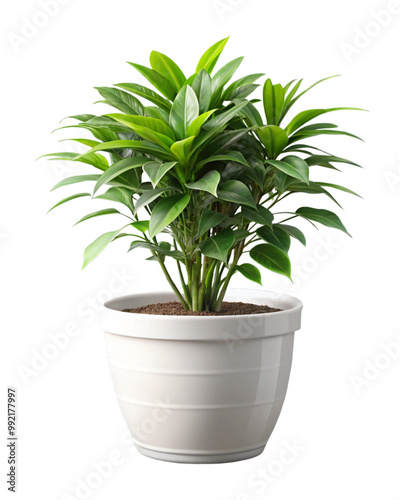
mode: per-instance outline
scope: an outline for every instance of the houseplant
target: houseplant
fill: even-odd
[[[114,214],[124,218],[125,223],[99,237],[85,249],[84,268],[114,240],[128,238],[130,251],[141,247],[149,250],[150,259],[158,262],[173,292],[169,294],[144,294],[116,299],[106,304],[102,321],[106,332],[110,365],[120,405],[140,451],[156,458],[187,462],[216,462],[238,460],[259,455],[272,431],[283,403],[290,370],[294,331],[300,327],[301,304],[297,299],[265,293],[241,292],[227,295],[232,276],[237,272],[261,285],[261,272],[255,264],[240,262],[246,254],[257,264],[290,278],[291,268],[288,252],[293,238],[306,245],[305,235],[288,220],[303,219],[347,232],[339,217],[329,210],[305,207],[289,212],[275,211],[280,201],[295,193],[322,194],[337,203],[329,189],[356,194],[341,185],[309,180],[310,168],[316,166],[337,170],[334,163],[355,163],[303,143],[309,138],[321,135],[353,135],[339,130],[332,123],[314,123],[314,119],[329,112],[356,108],[310,109],[297,114],[283,126],[287,114],[302,95],[323,80],[300,92],[301,79],[284,86],[265,80],[262,95],[263,119],[252,96],[263,73],[253,74],[231,81],[243,58],[234,59],[213,74],[213,70],[226,43],[226,38],[210,47],[202,56],[193,75],[187,78],[173,61],[159,52],[151,52],[151,68],[131,63],[157,90],[131,83],[97,88],[104,102],[119,111],[100,116],[86,114],[71,117],[79,122],[71,126],[89,131],[94,138],[71,139],[90,148],[82,154],[68,152],[46,155],[52,159],[84,162],[96,168],[99,173],[73,176],[58,183],[54,189],[82,182],[94,182],[94,189],[63,198],[54,208],[79,197],[90,196],[122,204],[124,211],[108,208],[85,215],[79,223],[95,217]],[[274,312],[261,312],[257,307],[248,314],[235,315],[224,297],[241,302],[275,306]],[[149,304],[171,302],[172,316],[161,307],[162,316],[153,314]],[[169,261],[176,264],[179,285],[169,270]],[[145,106],[138,96],[152,104]]]

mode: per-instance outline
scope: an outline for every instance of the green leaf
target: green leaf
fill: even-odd
[[[84,268],[99,255],[103,252],[103,251],[108,245],[120,232],[124,228],[121,228],[116,231],[108,232],[100,236],[85,249],[84,256],[83,268]]]
[[[169,162],[165,163],[153,162],[148,162],[144,165],[143,169],[149,177],[153,187],[156,187],[165,174],[178,163],[176,162]]]
[[[349,160],[339,157],[331,155],[312,155],[307,158],[305,158],[305,160],[309,166],[320,165],[321,163],[324,164],[330,162],[342,163],[349,164],[354,166],[361,167],[361,166]]]
[[[47,157],[52,157],[47,160],[54,161],[76,161],[85,163],[93,166],[98,169],[103,171],[107,169],[109,165],[107,160],[103,156],[99,154],[95,154],[93,150],[95,149],[95,151],[101,150],[101,144],[82,154],[70,152],[65,152],[55,153],[43,155],[38,158]]]
[[[278,191],[281,193],[285,192],[290,185],[294,182],[296,182],[296,179],[284,173],[283,171],[279,170],[275,170],[274,175],[274,179],[275,185]]]
[[[150,220],[150,240],[161,231],[179,216],[189,203],[191,195],[188,193],[184,195],[174,195],[160,200],[154,208]]]
[[[259,127],[263,126],[263,121],[256,107],[250,102],[248,102],[246,106],[240,111],[240,115],[241,115],[245,118],[246,118],[250,125],[251,126],[259,126]],[[238,101],[234,101],[232,102],[236,102]]]
[[[141,65],[129,62],[130,66],[131,65],[143,75],[152,85],[168,99],[172,101],[175,99],[177,92],[174,86],[170,82],[169,80],[156,71]]]
[[[274,225],[271,227],[265,226],[258,228],[256,232],[258,236],[268,243],[272,244],[287,253],[289,250],[291,241],[290,240],[290,236],[285,229],[278,225]]]
[[[212,100],[215,100],[216,97],[225,85],[232,77],[237,70],[244,58],[245,57],[240,57],[231,61],[225,65],[216,73],[212,79],[212,88],[213,96]]]
[[[273,125],[267,125],[256,130],[256,132],[261,141],[267,150],[268,154],[270,158],[276,158],[284,149],[288,143],[289,139],[288,135],[285,130],[277,126]]]
[[[140,96],[144,98],[168,112],[171,108],[171,103],[166,99],[161,96],[152,90],[147,88],[147,87],[132,83],[122,83],[115,86],[126,90]]]
[[[288,175],[297,179],[301,180],[307,184],[309,183],[309,167],[307,163],[302,159],[294,155],[290,155],[285,157],[281,160],[268,160],[265,162],[271,165]]]
[[[284,92],[282,86],[279,84],[273,85],[271,80],[267,79],[264,85],[263,92],[263,101],[264,109],[267,120],[267,125],[277,125],[279,121],[280,116],[282,112],[284,103]]]
[[[212,95],[212,84],[210,75],[203,68],[195,77],[193,81],[191,86],[196,94],[199,104],[199,112],[202,113],[206,112],[208,110]]]
[[[104,193],[96,197],[96,199],[103,199],[120,203],[124,205],[129,208],[132,213],[134,212],[134,208],[132,198],[133,194],[131,190],[123,187],[112,187]]]
[[[203,234],[207,232],[211,229],[219,225],[226,217],[225,215],[219,212],[211,211],[213,210],[204,209],[201,213],[198,230],[196,238],[200,238]]]
[[[234,233],[230,228],[224,230],[216,236],[207,239],[198,244],[202,254],[208,257],[216,259],[223,262],[227,263],[228,254],[235,241]]]
[[[347,188],[340,185],[330,183],[322,182],[315,182],[320,186],[331,187],[331,188],[339,190],[356,196],[362,198],[362,197],[355,192]]]
[[[227,151],[227,152],[219,155],[211,156],[197,163],[197,167],[200,169],[205,165],[212,162],[219,161],[233,162],[241,164],[250,167],[247,161],[241,153],[236,151]]]
[[[175,142],[170,149],[174,156],[180,161],[185,164],[188,158],[192,151],[192,145],[196,136],[192,136],[180,141]]]
[[[288,256],[285,252],[278,248],[272,245],[268,244],[261,244],[251,248],[250,255],[253,260],[264,267],[276,273],[281,274],[291,279],[291,265],[290,260]]]
[[[272,222],[274,218],[273,214],[266,208],[261,205],[257,205],[255,209],[251,209],[247,207],[242,207],[241,212],[244,218],[250,221],[258,224],[265,225],[272,227]]]
[[[77,193],[79,194],[72,195],[65,198],[60,201],[51,208],[47,213],[48,213],[57,207],[74,199],[81,198],[81,197],[92,196],[88,193]]]
[[[332,212],[324,209],[318,209],[307,207],[300,207],[296,212],[297,215],[308,220],[318,222],[328,227],[335,228],[344,232],[350,236],[350,235],[338,216]]]
[[[99,151],[110,151],[122,149],[130,149],[134,151],[143,152],[151,152],[155,153],[156,152],[165,153],[164,149],[157,146],[146,141],[124,140],[117,140],[115,141],[111,141],[100,144],[94,147],[90,150],[82,154],[77,157],[80,161],[84,161],[89,156],[93,153]],[[105,170],[109,167],[107,162],[107,167],[101,169]]]
[[[234,229],[235,244],[249,237],[251,233],[248,230],[244,229],[236,229],[235,231]]]
[[[289,140],[289,144],[301,140],[305,138],[314,137],[320,135],[338,135],[345,136],[357,139],[363,141],[361,138],[353,134],[344,131],[336,130],[306,130],[300,129],[299,131],[292,135]]]
[[[256,206],[252,195],[249,189],[245,184],[240,181],[236,180],[231,180],[223,183],[218,191],[218,198],[222,200],[235,203],[239,205],[243,205],[248,206],[255,208]]]
[[[157,188],[159,189],[153,189],[143,193],[139,198],[136,203],[135,206],[135,213],[137,213],[139,209],[149,204],[156,199],[163,193],[167,190],[165,189]]]
[[[132,169],[142,167],[147,161],[148,163],[148,158],[141,156],[136,156],[123,159],[117,162],[107,169],[101,177],[97,181],[94,190],[93,195],[98,191],[100,187],[114,179],[120,175]]]
[[[196,149],[223,130],[231,120],[248,104],[247,101],[238,104],[228,110],[223,112],[207,121],[203,128],[203,131],[197,137],[194,145],[194,149]]]
[[[170,126],[174,131],[177,138],[182,139],[186,138],[188,129],[190,125],[199,115],[199,104],[195,93],[191,87],[186,84],[179,92],[173,104],[170,114],[169,120]]]
[[[259,74],[253,74],[245,76],[237,80],[230,85],[225,91],[223,95],[223,101],[232,99],[232,94],[236,91],[243,86],[246,86],[253,83],[255,81],[261,77],[265,75],[261,73],[257,73]]]
[[[87,215],[82,218],[77,222],[74,224],[76,225],[82,222],[93,218],[96,217],[105,215],[116,214],[123,215],[118,210],[111,208],[109,209],[105,209],[94,212]]]
[[[342,208],[341,206],[333,196],[318,183],[310,181],[308,185],[302,182],[296,182],[291,183],[288,187],[288,191],[293,192],[313,194],[323,194],[329,197],[333,201],[340,207]]]
[[[259,284],[262,285],[261,276],[261,274],[258,268],[253,265],[248,263],[244,263],[244,264],[236,266],[236,270],[240,272],[243,276],[250,280]]]
[[[152,252],[156,252],[164,256],[169,256],[182,261],[184,260],[184,254],[180,251],[174,250],[170,250],[170,245],[167,246],[166,242],[162,242],[158,245],[145,241],[138,240],[140,241],[134,241],[132,242],[128,251],[131,251],[137,248],[143,248],[151,250]]]
[[[169,123],[169,113],[163,109],[160,108],[156,106],[147,106],[143,109],[145,109],[145,114],[147,117],[154,118],[158,119],[162,121],[166,124],[168,125]]]
[[[118,89],[110,87],[95,87],[95,88],[105,100],[104,102],[116,108],[124,113],[129,114],[133,114],[144,115],[144,110],[143,106],[137,98],[128,93]]]
[[[170,128],[166,123],[159,119],[149,117],[134,115],[111,114],[107,116],[109,116],[115,120],[126,125],[140,135],[142,135],[143,129],[145,129],[167,137],[167,138],[171,140],[165,140],[166,143],[169,144],[175,140],[175,136],[173,132]]]
[[[96,174],[92,175],[86,175],[72,176],[62,180],[55,185],[51,190],[52,191],[59,188],[64,186],[82,182],[91,181],[96,181],[100,176],[100,174]]]
[[[130,224],[130,225],[141,232],[144,233],[147,231],[149,231],[149,221],[136,221]]]
[[[206,112],[201,114],[201,115],[194,119],[188,128],[186,134],[188,136],[197,136],[200,131],[201,128],[206,121],[215,111],[216,110],[211,110]]]
[[[334,76],[327,77],[320,80],[315,83],[302,92],[296,97],[294,97],[303,80],[301,79],[295,86],[285,100],[285,106],[280,118],[280,123],[283,119],[287,113],[297,100],[310,90],[319,84],[333,78],[340,76],[341,75],[332,75]]]
[[[290,225],[284,224],[279,224],[279,227],[283,228],[291,236],[296,239],[305,246],[306,246],[306,239],[302,231],[295,227]]]
[[[306,123],[319,116],[323,114],[335,111],[346,110],[354,110],[363,111],[359,108],[339,107],[336,108],[320,109],[313,109],[304,111],[295,116],[286,128],[287,133],[290,135],[301,127]]]
[[[204,191],[208,192],[217,197],[217,188],[220,181],[220,176],[219,171],[213,170],[208,172],[200,179],[194,182],[186,183],[186,187],[196,190]]]
[[[214,67],[217,62],[219,57],[229,38],[227,37],[214,44],[204,53],[200,59],[196,68],[196,73],[200,72],[201,69],[203,69],[209,73],[211,73]]]
[[[177,92],[181,89],[185,82],[186,78],[182,71],[175,62],[165,55],[161,53],[156,51],[152,51],[150,55],[150,62],[153,69],[167,79],[173,86]]]

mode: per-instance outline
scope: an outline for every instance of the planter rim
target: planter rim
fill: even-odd
[[[303,305],[299,299],[285,294],[247,289],[230,289],[226,296],[226,300],[264,303],[284,310],[276,312],[240,315],[208,316],[192,316],[158,315],[124,312],[121,309],[159,302],[164,302],[176,300],[174,293],[161,291],[138,293],[118,297],[105,302],[100,313],[100,321],[102,328],[105,332],[125,336],[154,339],[175,340],[211,340],[226,341],[226,336],[246,327],[251,331],[245,335],[245,339],[250,339],[275,336],[290,333],[300,329],[301,312]]]

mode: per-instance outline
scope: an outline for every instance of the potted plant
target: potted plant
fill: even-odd
[[[262,103],[265,119],[256,108],[257,100],[251,98],[263,73],[253,74],[231,81],[243,58],[234,59],[213,74],[213,70],[227,41],[223,39],[210,47],[201,58],[189,79],[170,58],[158,52],[150,54],[151,68],[131,63],[156,90],[132,82],[97,88],[104,102],[118,111],[100,116],[89,114],[71,116],[79,123],[67,126],[89,131],[93,138],[72,139],[90,148],[82,154],[67,152],[48,155],[51,159],[81,162],[94,166],[97,173],[72,176],[58,183],[54,189],[83,182],[94,182],[94,189],[69,196],[54,206],[85,196],[119,203],[123,209],[107,208],[86,215],[79,222],[111,214],[123,219],[116,229],[102,234],[84,252],[84,268],[112,242],[123,237],[129,242],[129,252],[139,248],[149,249],[149,259],[158,262],[172,290],[169,294],[158,292],[121,297],[107,302],[102,315],[110,367],[119,403],[138,448],[144,455],[170,461],[200,463],[226,462],[253,457],[262,452],[279,416],[287,388],[292,358],[294,332],[300,328],[301,302],[293,297],[259,291],[228,291],[232,277],[238,273],[261,285],[261,273],[256,264],[290,278],[291,266],[288,252],[293,238],[306,245],[304,233],[293,224],[298,218],[347,232],[339,217],[326,209],[303,207],[287,212],[277,208],[280,202],[295,193],[322,194],[337,203],[330,189],[356,194],[340,185],[310,180],[310,170],[319,167],[336,170],[335,163],[356,164],[303,143],[310,138],[321,135],[354,135],[338,130],[335,124],[312,121],[328,112],[355,108],[310,109],[296,114],[290,121],[285,118],[302,95],[323,80],[300,92],[301,80],[283,86],[266,80],[263,87]],[[171,272],[170,263],[176,266],[175,275]]]

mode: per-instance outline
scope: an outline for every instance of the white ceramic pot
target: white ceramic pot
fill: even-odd
[[[294,334],[300,327],[302,304],[297,298],[265,292],[234,290],[227,295],[226,300],[265,304],[284,310],[280,312],[234,316],[162,316],[121,312],[126,308],[132,308],[148,304],[175,300],[174,294],[166,292],[131,295],[111,300],[104,305],[101,317],[101,324],[106,333],[106,342],[109,365],[118,401],[137,448],[144,455],[161,460],[190,463],[213,463],[237,461],[257,456],[262,452],[273,430],[280,413],[286,393],[291,368]]]

